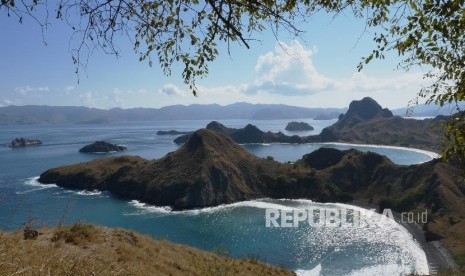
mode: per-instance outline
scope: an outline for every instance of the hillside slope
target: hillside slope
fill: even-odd
[[[162,240],[156,240],[131,231],[113,228],[106,228],[78,223],[71,226],[65,226],[38,230],[40,234],[35,238],[25,239],[20,231],[10,233],[0,232],[0,275],[74,275],[78,276],[97,275],[198,275],[296,275],[282,268],[278,268],[263,264],[251,259],[234,259],[227,257]]]

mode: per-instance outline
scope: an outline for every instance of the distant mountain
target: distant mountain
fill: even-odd
[[[334,114],[340,114],[346,110],[342,108],[307,108],[276,104],[260,104],[237,103],[229,105],[223,106],[215,104],[204,105],[196,104],[186,106],[182,105],[176,105],[159,108],[135,108],[127,109],[115,108],[107,110],[83,107],[61,106],[16,106],[0,107],[0,125],[13,124],[50,124],[69,123],[90,124],[112,122],[135,121],[172,120],[192,119],[197,120],[251,119],[263,120],[282,119],[292,119],[322,117],[334,117]]]
[[[393,109],[392,111],[394,115],[405,117],[407,114],[407,112],[412,113],[408,116],[417,117],[435,117],[440,115],[449,116],[457,112],[457,106],[453,104],[447,104],[441,108],[439,105],[431,104],[427,105],[423,104],[419,104],[421,105],[413,106],[410,111],[407,107],[403,108]],[[463,110],[465,107],[465,103],[459,105]]]

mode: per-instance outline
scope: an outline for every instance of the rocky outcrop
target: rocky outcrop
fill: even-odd
[[[289,122],[285,128],[285,130],[290,131],[307,131],[314,130],[314,128],[307,123],[305,122]]]
[[[391,145],[421,148],[434,151],[438,150],[443,133],[441,129],[441,123],[448,119],[447,117],[439,116],[433,119],[418,120],[412,119],[405,119],[401,117],[392,115],[392,112],[385,108],[383,109],[377,102],[370,98],[364,98],[359,101],[352,101],[347,112],[341,115],[336,123],[326,128],[318,135],[303,137],[303,140],[307,142],[338,142],[357,143],[376,144]]]
[[[126,150],[127,148],[123,146],[116,145],[102,141],[97,141],[93,143],[85,146],[80,149],[79,148],[79,152],[84,153],[100,153],[117,152]]]
[[[443,132],[440,125],[449,118],[445,116],[438,116],[433,119],[418,120],[412,119],[407,119],[397,116],[393,116],[391,111],[380,106],[377,102],[372,99],[367,97],[359,101],[353,101],[350,105],[348,110],[345,114],[341,114],[337,122],[329,127],[324,128],[320,134],[308,136],[287,136],[281,132],[275,133],[269,131],[265,132],[250,124],[241,129],[229,128],[215,121],[207,125],[207,129],[221,133],[230,137],[235,141],[242,144],[251,143],[307,143],[330,142],[338,142],[391,145],[418,148],[435,151],[438,151]],[[182,144],[188,141],[191,134],[178,136],[174,141],[178,144]]]
[[[210,206],[256,198],[262,196],[269,179],[278,171],[279,163],[252,155],[228,137],[213,131],[203,129],[196,132],[190,137],[189,141],[176,151],[159,160],[149,161],[136,157],[121,157],[98,159],[91,162],[51,169],[41,175],[39,181],[43,183],[55,183],[60,186],[76,189],[101,190],[108,190],[123,197],[137,199],[153,204],[165,206],[169,205],[176,209],[183,209]]]
[[[41,140],[33,139],[19,138],[15,138],[15,139],[11,141],[10,147],[13,148],[17,148],[29,146],[42,144]]]
[[[240,144],[257,143],[303,143],[304,141],[301,137],[296,135],[290,136],[285,135],[281,132],[276,133],[268,131],[269,132],[264,132],[257,127],[253,125],[249,124],[244,127],[239,129],[233,128],[229,128],[215,121],[213,121],[206,126],[207,129],[217,132],[230,137],[236,142]],[[175,143],[180,144],[186,143],[188,141],[192,134],[188,134],[177,137],[174,141]]]

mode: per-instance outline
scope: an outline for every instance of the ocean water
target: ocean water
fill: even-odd
[[[172,142],[175,136],[156,136],[157,130],[194,130],[205,126],[209,121],[168,121],[160,122],[120,123],[100,125],[58,125],[2,126],[0,134],[0,229],[16,229],[31,219],[37,225],[53,225],[59,223],[71,223],[79,220],[114,227],[132,229],[158,238],[162,238],[207,250],[223,252],[235,257],[255,257],[272,264],[285,266],[301,275],[406,275],[411,273],[428,274],[428,269],[425,254],[405,229],[391,220],[381,225],[367,223],[381,216],[356,207],[340,204],[322,204],[304,200],[279,200],[263,199],[198,210],[175,212],[166,207],[148,206],[140,202],[119,199],[106,192],[90,191],[71,191],[52,185],[43,185],[37,182],[38,176],[48,168],[120,154],[137,155],[150,159],[159,158],[179,147]],[[320,147],[333,147],[341,149],[356,148],[365,151],[373,151],[388,156],[393,162],[404,165],[425,162],[435,156],[427,152],[391,147],[375,147],[367,145],[327,144],[306,144],[302,145],[282,144],[251,144],[242,146],[258,156],[271,156],[280,161],[294,161]],[[357,227],[315,227],[303,222],[297,227],[266,227],[266,208],[292,211],[311,208],[331,208],[339,210],[354,210],[360,213],[362,224]],[[83,154],[78,152],[78,148],[97,140],[102,140],[126,146],[128,150],[122,153],[104,154]],[[227,120],[220,122],[230,127],[242,127],[250,122],[263,130],[284,131],[285,126],[289,120],[261,121]],[[8,149],[7,144],[15,137],[37,138],[43,141],[43,145],[17,149]],[[315,131],[296,133],[302,135],[316,134],[335,121],[316,121],[303,119],[315,127]]]

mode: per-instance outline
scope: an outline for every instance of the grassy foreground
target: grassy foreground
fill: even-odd
[[[0,232],[0,275],[294,275],[294,273],[284,269],[260,263],[253,259],[235,259],[181,245],[174,244],[163,240],[158,240],[130,231],[114,228],[99,227],[87,224],[77,223],[73,225],[41,229],[37,231],[26,227],[24,231],[6,232]]]

